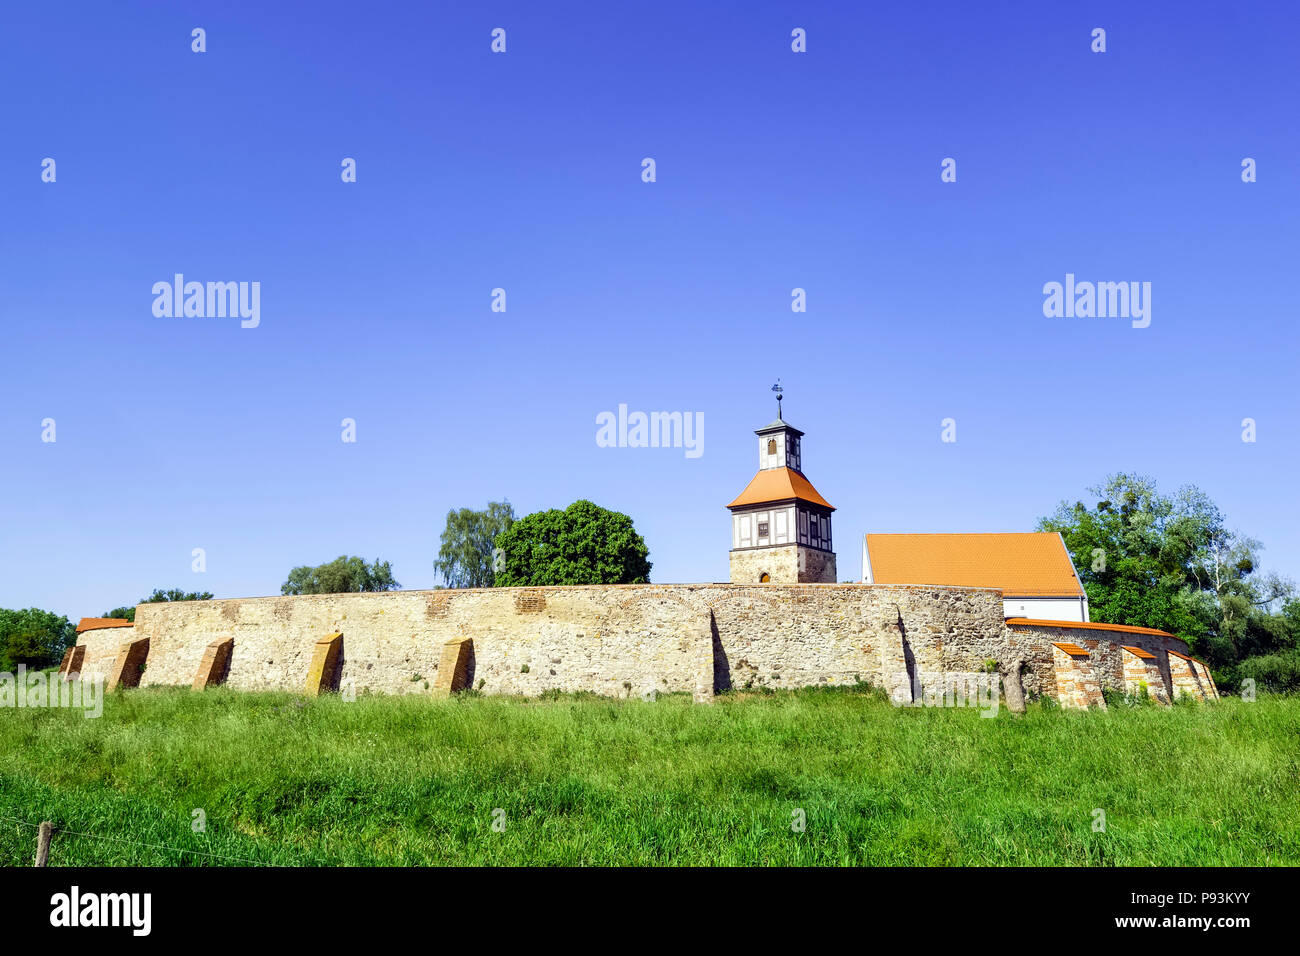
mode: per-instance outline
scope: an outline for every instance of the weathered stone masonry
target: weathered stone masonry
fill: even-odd
[[[426,694],[472,685],[486,693],[537,695],[549,690],[594,692],[615,697],[686,691],[699,701],[728,688],[850,684],[861,680],[909,691],[925,674],[980,671],[989,663],[1023,659],[1026,692],[1061,697],[1055,644],[1069,642],[1088,649],[1087,674],[1077,682],[1124,688],[1126,676],[1122,645],[1145,648],[1168,668],[1169,651],[1186,655],[1184,643],[1158,633],[1143,634],[1004,622],[1002,594],[992,589],[844,584],[693,585],[687,584],[437,590],[142,604],[125,636],[148,651],[140,686],[227,684],[235,688],[303,691],[313,686],[349,688],[357,693]],[[104,632],[86,632],[86,670],[111,666],[121,649],[104,647]],[[342,638],[333,659],[317,650],[336,633]],[[1091,696],[1074,694],[1065,704],[1088,706]],[[213,666],[217,648],[229,659]]]
[[[1009,642],[1025,651],[1026,667],[1037,670],[1040,683],[1054,680],[1058,700],[1065,706],[1105,706],[1101,691],[1108,688],[1135,695],[1144,686],[1149,696],[1160,702],[1170,702],[1184,691],[1197,700],[1217,699],[1218,693],[1206,664],[1189,657],[1186,643],[1168,633],[1148,628],[1074,622],[1052,622],[1015,618],[1008,620]]]

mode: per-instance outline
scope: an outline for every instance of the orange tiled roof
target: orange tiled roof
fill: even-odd
[[[134,626],[132,622],[127,620],[114,618],[95,618],[88,617],[80,619],[76,629],[77,633],[90,630],[106,628],[121,627],[129,627]]]
[[[803,475],[787,467],[760,470],[738,497],[728,504],[728,508],[794,499],[810,502],[832,510],[836,510],[817,491]]]
[[[1155,655],[1140,647],[1123,645],[1122,647],[1124,651],[1127,651],[1142,659],[1155,659]]]
[[[1020,618],[1006,618],[1006,624],[1013,627],[1020,626],[1046,626],[1062,628],[1094,629],[1125,633],[1143,634],[1166,637],[1176,637],[1169,632],[1151,628],[1096,622],[1084,622]]]
[[[1200,664],[1208,670],[1209,669],[1208,664],[1198,658],[1183,654],[1176,651],[1170,650],[1169,653],[1182,659],[1188,661],[1192,661]]]
[[[1088,651],[1070,642],[1062,642],[1052,645],[1072,656],[1090,656]]]
[[[1060,537],[1054,533],[923,533],[919,534],[867,534],[867,548],[873,582],[883,584],[909,584],[996,588],[1008,596],[1082,596],[1083,592]]]

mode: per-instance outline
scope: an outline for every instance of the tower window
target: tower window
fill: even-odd
[[[769,536],[769,523],[765,521],[763,522],[759,522],[758,527],[758,538],[765,538]]]
[[[770,439],[767,446],[767,454],[774,457],[777,453],[777,444],[775,439]]]
[[[759,581],[761,583],[770,583],[770,576],[767,572],[763,572],[760,576]]]

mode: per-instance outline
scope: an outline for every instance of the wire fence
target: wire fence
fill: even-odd
[[[286,865],[224,854],[214,853],[206,851],[145,842],[119,837],[67,829],[55,825],[53,832],[56,837],[69,836],[114,843],[124,844],[157,850],[165,850],[181,854],[188,854],[217,860],[241,863],[257,866],[282,867]],[[28,828],[39,833],[40,823],[33,824],[23,819],[0,814],[0,820]]]

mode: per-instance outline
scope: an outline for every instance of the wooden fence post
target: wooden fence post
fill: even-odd
[[[48,860],[53,829],[50,821],[42,821],[39,826],[35,863],[35,867],[46,867]]]

